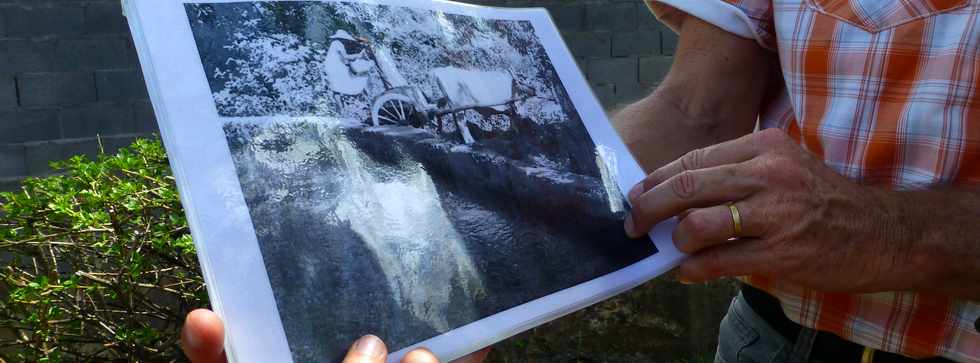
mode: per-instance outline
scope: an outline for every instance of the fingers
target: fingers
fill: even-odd
[[[342,363],[384,363],[387,357],[387,348],[381,339],[372,335],[368,335],[361,338],[353,344],[346,357]],[[439,363],[438,358],[430,351],[424,348],[420,348],[410,352],[403,357],[400,363]],[[471,361],[475,363],[479,363],[481,361]]]
[[[410,352],[401,360],[401,363],[439,363],[438,358],[430,351],[424,348],[420,348]]]
[[[716,280],[723,277],[745,276],[759,274],[764,274],[767,270],[766,261],[772,261],[762,239],[741,239],[730,243],[720,245],[703,250],[689,257],[678,269],[679,280],[685,283],[697,283]]]
[[[691,210],[681,215],[680,220],[673,234],[673,239],[676,247],[682,252],[689,254],[695,253],[703,249],[730,242],[731,237],[735,237],[734,217],[730,208],[727,204],[707,208]],[[734,203],[739,212],[742,230],[739,237],[759,237],[763,235],[763,226],[752,221],[759,221],[757,210],[753,207],[753,203],[749,200]]]
[[[224,334],[224,330],[222,322],[216,313],[203,309],[199,309],[189,313],[185,321],[181,336],[181,344],[184,352],[191,362],[198,363],[224,363],[226,360],[223,348]]]
[[[630,197],[644,193],[654,187],[683,172],[745,162],[759,155],[761,151],[760,143],[755,140],[756,136],[754,134],[745,137],[689,152],[682,157],[656,170],[630,191]]]
[[[182,349],[192,363],[225,363],[226,359],[223,348],[224,332],[223,324],[218,315],[206,309],[198,309],[188,314],[181,335]],[[379,337],[368,335],[357,340],[351,347],[342,363],[384,363],[387,357],[387,347]],[[438,358],[430,351],[424,348],[410,352],[402,359],[402,363],[439,363]],[[487,348],[456,361],[455,363],[482,363],[491,349]]]
[[[626,221],[626,231],[631,237],[638,238],[648,233],[653,226],[662,221],[679,214],[689,209],[709,207],[735,200],[742,200],[761,189],[762,185],[754,178],[742,173],[747,168],[741,164],[730,164],[704,169],[685,171],[656,186],[644,193],[630,199],[632,207],[631,214]]]
[[[342,363],[384,363],[387,356],[387,347],[380,338],[372,335],[367,335],[357,340],[353,345]]]
[[[491,348],[487,348],[480,351],[474,353],[462,358],[456,360],[451,363],[481,363],[485,361],[491,350]]]
[[[421,348],[408,353],[402,360],[401,363],[439,363],[438,358],[430,351],[424,348]],[[455,360],[450,363],[481,363],[485,360],[491,349],[492,348],[487,348],[471,354],[462,358]]]

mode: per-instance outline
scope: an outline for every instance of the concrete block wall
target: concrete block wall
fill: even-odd
[[[0,0],[0,190],[13,190],[24,177],[50,175],[49,162],[79,154],[94,155],[102,147],[111,152],[138,137],[156,132],[156,125],[142,78],[130,36],[118,0]]]
[[[0,0],[0,190],[13,190],[24,177],[51,174],[48,163],[78,154],[95,154],[101,145],[109,152],[137,137],[153,134],[157,127],[119,0]],[[676,35],[655,21],[641,0],[467,0],[466,2],[497,6],[542,7],[549,9],[600,100],[610,109],[642,97],[658,84],[669,69],[677,40]]]

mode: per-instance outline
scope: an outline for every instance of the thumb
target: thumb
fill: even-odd
[[[387,355],[387,348],[380,338],[372,335],[367,335],[357,340],[350,349],[347,355],[342,363],[384,363]]]
[[[184,325],[182,329],[181,340],[181,346],[190,361],[196,363],[224,363],[226,359],[223,351],[224,331],[223,325],[219,317],[214,313],[210,311],[202,309],[198,309],[188,314]]]

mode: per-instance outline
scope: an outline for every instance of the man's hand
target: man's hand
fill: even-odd
[[[223,349],[224,333],[223,325],[217,314],[207,310],[200,309],[192,312],[187,316],[181,337],[182,347],[188,358],[195,363],[225,363],[226,359]],[[385,344],[377,337],[369,335],[361,338],[352,345],[343,363],[384,363],[388,353]],[[438,359],[428,350],[421,349],[410,352],[402,359],[401,363],[438,363]],[[456,361],[456,363],[481,363],[490,351],[487,349]]]
[[[627,232],[633,236],[643,236],[656,224],[673,216],[682,216],[673,236],[678,249],[692,256],[679,267],[680,280],[687,282],[701,282],[728,276],[758,275],[771,277],[824,291],[863,292],[898,290],[906,281],[895,281],[905,277],[896,271],[910,262],[911,246],[905,245],[916,237],[902,217],[900,204],[894,194],[882,189],[858,185],[839,175],[779,130],[765,130],[739,139],[694,151],[654,172],[628,194],[634,210],[626,222]],[[734,239],[734,219],[728,202],[733,202],[740,213],[743,230],[739,239]]]

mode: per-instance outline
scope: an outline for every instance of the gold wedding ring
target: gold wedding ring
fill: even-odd
[[[733,201],[732,203],[727,203],[731,213],[734,226],[734,230],[733,237],[734,239],[741,238],[742,234],[742,225],[741,216],[739,210],[735,205]]]

